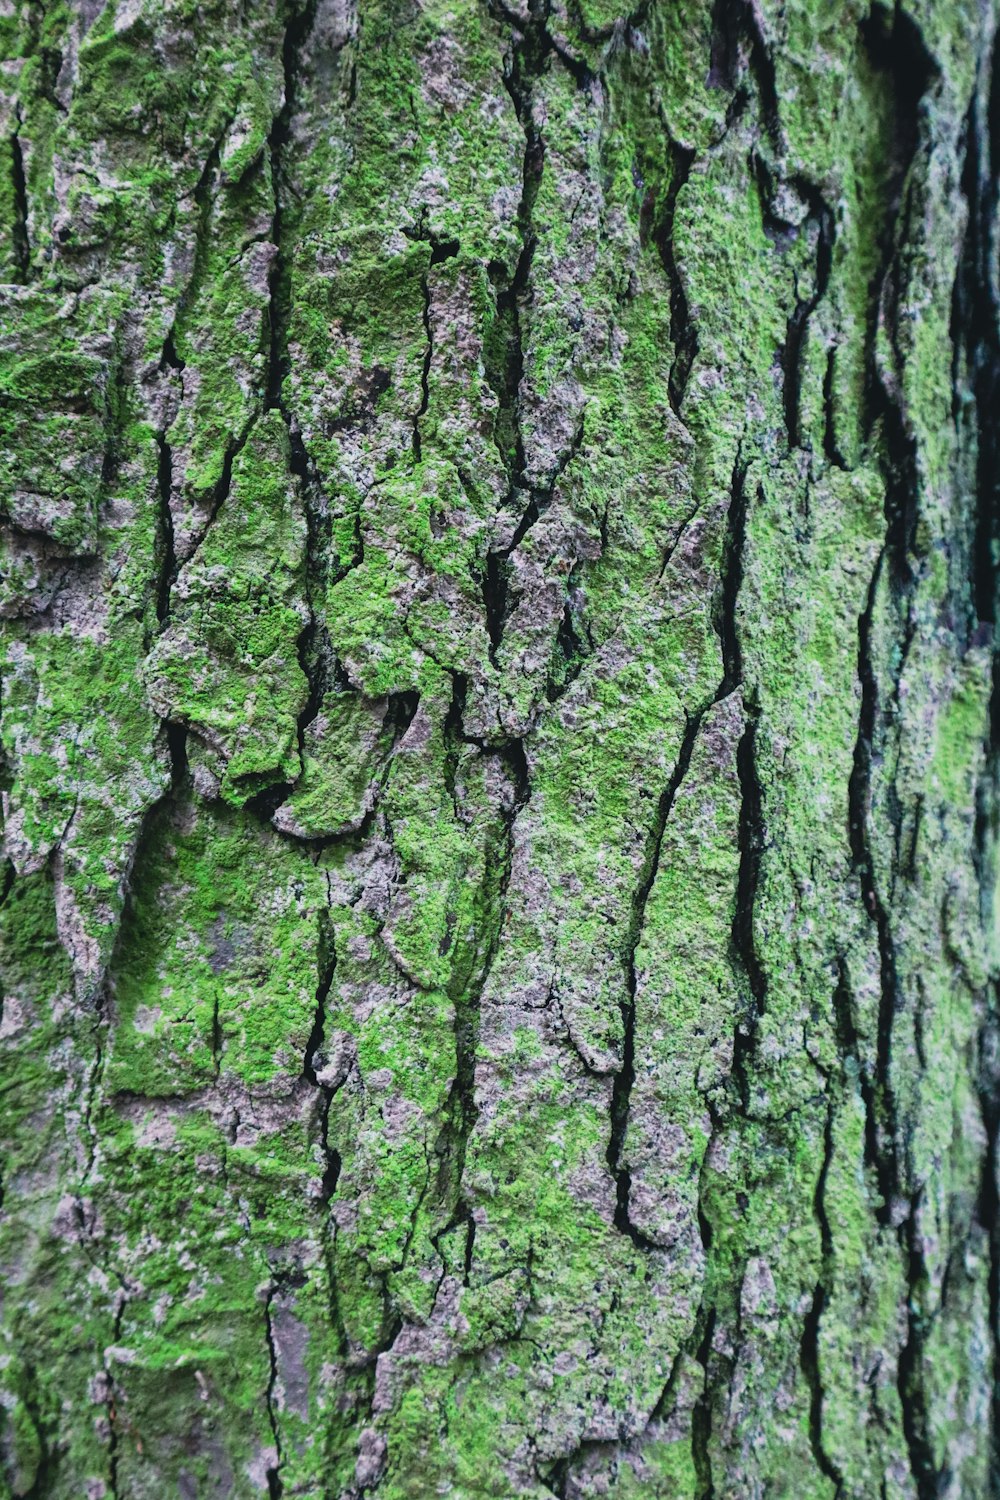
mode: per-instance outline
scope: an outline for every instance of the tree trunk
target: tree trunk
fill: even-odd
[[[971,1500],[1000,1495],[998,760],[991,730],[1000,509],[1000,42],[990,1],[642,0],[630,15],[595,0],[310,0],[294,9],[226,0],[9,0],[1,7],[0,418],[4,803],[0,1449],[8,1495],[79,1500],[214,1497],[655,1497],[659,1500]]]

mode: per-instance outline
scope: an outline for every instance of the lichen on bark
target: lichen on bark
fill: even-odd
[[[997,690],[1000,45],[988,0],[643,0],[629,13],[599,0],[10,1],[0,7],[0,688],[4,865],[0,894],[0,1483],[15,1497],[613,1497],[617,1500],[951,1500],[1000,1495],[1000,1079]]]

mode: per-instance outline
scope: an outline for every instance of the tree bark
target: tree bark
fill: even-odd
[[[1000,46],[990,0],[642,0],[630,15],[604,0],[71,0],[1,6],[0,399],[3,810],[0,1453],[6,1493],[20,1497],[534,1497],[688,1500],[965,1500],[1000,1495],[1000,1071],[995,634],[1000,523]]]

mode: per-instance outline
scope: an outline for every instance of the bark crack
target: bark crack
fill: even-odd
[[[734,104],[737,111],[742,110],[749,98],[745,75],[749,75],[757,95],[761,124],[771,146],[777,152],[782,151],[781,128],[773,56],[762,29],[760,8],[751,0],[715,0],[712,12],[711,62],[708,81],[711,86],[724,87],[734,94]]]
[[[702,718],[707,710],[707,705],[688,717],[675,768],[660,796],[656,816],[648,839],[646,856],[640,881],[633,898],[631,919],[624,953],[625,993],[621,1006],[623,1029],[622,1065],[614,1075],[611,1103],[611,1129],[606,1159],[616,1187],[615,1227],[639,1248],[649,1250],[657,1247],[631,1220],[629,1209],[631,1174],[622,1162],[630,1111],[631,1092],[634,1082],[637,974],[636,955],[642,936],[647,904],[657,876],[666,828],[676,795],[686,774]]]
[[[821,1265],[808,1314],[805,1319],[800,1347],[800,1363],[810,1389],[809,1429],[811,1450],[818,1469],[835,1485],[835,1500],[839,1500],[843,1490],[843,1475],[825,1448],[823,1432],[823,1404],[824,1396],[819,1346],[820,1325],[834,1274],[834,1252],[832,1232],[825,1204],[825,1187],[833,1155],[833,1133],[834,1099],[828,1083],[827,1108],[824,1130],[824,1154],[814,1197],[814,1210],[820,1232],[821,1244]]]
[[[437,1196],[443,1205],[449,1205],[446,1225],[432,1238],[437,1250],[440,1236],[464,1223],[466,1227],[465,1266],[466,1282],[470,1273],[476,1228],[471,1209],[462,1192],[467,1145],[479,1113],[475,1097],[481,1002],[500,944],[513,863],[515,823],[530,794],[529,774],[522,740],[512,739],[497,747],[484,747],[463,732],[463,714],[466,685],[463,675],[454,673],[452,700],[444,729],[453,767],[458,743],[476,744],[480,754],[495,756],[505,765],[509,781],[507,805],[502,810],[503,827],[500,849],[487,848],[479,928],[489,922],[485,953],[478,945],[461,964],[456,962],[447,990],[454,1009],[455,1072],[444,1111],[444,1125],[435,1147],[438,1158]]]
[[[505,507],[510,509],[525,492],[526,460],[520,414],[520,389],[524,372],[524,336],[520,309],[530,297],[530,272],[537,241],[533,220],[533,209],[544,167],[545,143],[534,117],[534,85],[542,76],[552,45],[546,29],[549,0],[530,0],[528,25],[508,16],[501,5],[491,0],[492,12],[511,27],[510,59],[504,70],[504,83],[524,135],[521,195],[517,212],[521,246],[512,276],[500,262],[490,262],[489,273],[494,289],[497,319],[506,342],[502,360],[487,367],[487,373],[500,405],[493,435],[508,477]],[[496,665],[509,607],[509,556],[539,515],[539,497],[529,489],[527,504],[508,547],[487,551],[482,587],[491,662]]]
[[[303,1058],[302,1077],[318,1091],[321,1098],[320,1121],[320,1140],[323,1164],[319,1201],[321,1208],[326,1209],[335,1193],[342,1165],[341,1155],[329,1142],[329,1119],[332,1102],[336,1090],[334,1086],[322,1081],[318,1075],[317,1061],[322,1071],[325,1061],[326,1003],[333,983],[337,960],[333,928],[327,913],[322,913],[320,920],[319,971],[313,1022]]]
[[[16,127],[9,139],[11,154],[11,183],[13,195],[12,236],[13,255],[17,282],[26,285],[30,276],[31,251],[28,227],[29,221],[29,208],[23,150],[20,137],[23,121],[19,108],[16,114]]]
[[[269,1373],[266,1391],[266,1409],[276,1455],[275,1463],[267,1468],[266,1473],[269,1500],[281,1500],[284,1490],[280,1472],[283,1465],[283,1450],[275,1400],[275,1393],[278,1377],[277,1351],[274,1336],[271,1308],[277,1289],[276,1283],[272,1282],[268,1288],[264,1307],[265,1337],[269,1362]]]
[[[673,356],[668,375],[668,398],[674,414],[680,419],[688,383],[698,348],[698,336],[675,251],[675,228],[679,196],[689,177],[696,153],[670,137],[668,132],[668,150],[671,169],[662,215],[652,234],[669,284],[670,332]]]
[[[809,298],[798,297],[788,321],[782,360],[784,376],[783,399],[789,448],[803,447],[800,426],[800,416],[803,352],[810,319],[825,295],[829,284],[835,235],[834,217],[831,209],[818,189],[801,179],[793,179],[792,185],[804,196],[809,206],[809,214],[801,232],[808,232],[810,226],[815,224],[817,240],[814,288]],[[827,453],[836,453],[832,424],[832,363],[828,360],[827,367],[830,383],[829,393],[824,388]]]
[[[737,749],[737,774],[741,791],[738,842],[740,856],[735,907],[731,933],[731,950],[735,969],[743,975],[749,990],[747,1012],[737,1025],[734,1041],[732,1072],[738,1087],[744,1113],[750,1109],[749,1070],[755,1047],[757,1022],[767,1009],[767,978],[756,948],[754,914],[765,835],[762,789],[756,763],[757,707],[745,701],[746,727]],[[722,604],[720,632],[724,671],[719,697],[744,686],[744,673],[738,616],[738,598],[742,584],[748,508],[747,467],[738,448],[732,476],[722,586]]]

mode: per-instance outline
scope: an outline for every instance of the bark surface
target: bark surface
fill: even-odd
[[[1000,44],[991,0],[643,0],[627,15],[610,0],[2,0],[0,16],[0,585],[4,844],[0,1120],[0,1466],[7,1495],[43,1499],[609,1497],[613,1500],[976,1500],[999,1495],[1000,1046],[994,654],[1000,509]]]

